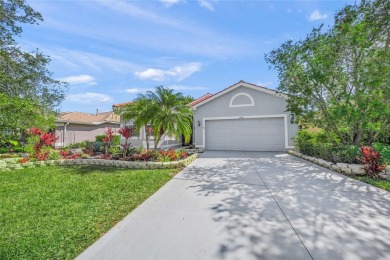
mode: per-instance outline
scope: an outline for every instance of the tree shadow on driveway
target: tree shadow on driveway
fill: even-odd
[[[193,180],[188,188],[199,196],[209,197],[211,203],[209,208],[213,221],[218,224],[220,240],[217,254],[219,258],[233,259],[244,258],[278,258],[301,259],[305,258],[324,259],[390,259],[390,200],[389,193],[305,161],[283,153],[238,152],[207,152],[176,177],[177,179]]]

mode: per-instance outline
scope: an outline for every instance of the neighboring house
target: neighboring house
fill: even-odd
[[[150,129],[148,130],[151,131],[151,126],[143,126],[138,133],[136,131],[130,139],[131,146],[138,146],[147,147],[146,136],[146,129]],[[161,139],[157,147],[158,148],[162,149],[179,147],[182,146],[182,139],[177,139],[173,136],[169,136],[164,134]],[[133,102],[125,102],[127,103],[115,104],[113,106],[113,111],[115,111],[119,114],[121,119],[120,124],[121,127],[134,127],[133,120],[122,120],[124,112],[123,107],[132,103]],[[154,148],[154,140],[153,133],[151,132],[149,143],[150,148]],[[121,143],[125,142],[124,138],[121,135]]]
[[[79,112],[62,112],[55,121],[56,125],[55,135],[58,137],[55,147],[63,147],[71,144],[80,142],[85,141],[95,141],[95,136],[104,134],[104,133],[108,128],[112,128],[116,133],[120,126],[120,118],[112,112],[108,112],[92,114]]]
[[[294,121],[294,116],[286,110],[286,102],[287,96],[270,89],[241,81],[213,95],[207,94],[189,104],[194,111],[193,130],[193,143],[198,147],[203,147],[207,150],[230,150],[253,151],[283,151],[293,147],[293,140],[298,130],[298,126]]]

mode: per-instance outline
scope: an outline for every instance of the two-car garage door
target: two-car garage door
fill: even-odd
[[[206,150],[230,150],[253,151],[281,151],[285,150],[284,125],[284,121],[282,117],[276,118],[235,119],[213,120],[206,120],[205,131],[205,146]]]

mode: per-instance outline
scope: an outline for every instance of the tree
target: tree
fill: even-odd
[[[2,101],[7,99],[7,107],[2,106],[1,116],[5,118],[12,118],[1,123],[1,127],[6,128],[17,128],[26,129],[33,126],[46,127],[54,122],[53,120],[55,109],[65,97],[66,84],[51,78],[52,75],[46,67],[51,59],[37,50],[30,52],[23,51],[17,43],[15,38],[21,35],[22,29],[20,24],[35,24],[43,20],[41,15],[35,11],[23,0],[0,0],[0,92]],[[31,117],[40,120],[34,120],[28,121],[26,117]],[[27,110],[29,113],[20,113]],[[15,114],[14,111],[21,111]],[[22,125],[20,122],[26,122]]]
[[[153,91],[149,91],[144,94],[140,94],[133,102],[123,109],[123,120],[134,120],[134,126],[138,131],[144,126],[150,126],[153,130],[155,148],[157,148],[159,142],[164,134],[178,138],[183,136],[186,142],[190,141],[192,130],[192,112],[188,105],[190,99],[181,93],[174,93],[172,89],[165,88],[162,86],[158,86],[153,93]],[[146,129],[147,138],[149,133],[148,129]],[[147,147],[149,145],[147,139]]]
[[[359,4],[346,6],[336,14],[334,26],[324,31],[322,26],[315,28],[305,39],[296,42],[288,41],[266,55],[266,61],[277,70],[280,82],[278,90],[289,95],[288,104],[288,110],[297,115],[301,123],[311,124],[324,129],[334,143],[354,144],[359,145],[364,142],[369,143],[380,139],[389,141],[390,119],[390,54],[389,50],[390,36],[390,15],[390,2],[382,0],[375,1],[363,1]]]

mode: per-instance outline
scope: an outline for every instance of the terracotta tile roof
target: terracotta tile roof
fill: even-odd
[[[209,98],[213,96],[213,94],[209,93],[206,94],[195,100],[190,103],[189,104],[190,108],[191,107]]]
[[[113,107],[120,107],[128,105],[134,103],[132,102],[123,102],[125,103],[114,104]]]
[[[92,124],[113,123],[117,123],[121,122],[119,116],[110,111],[111,112],[106,112],[94,114],[85,113],[81,112],[64,112],[59,115],[56,120],[58,122],[66,122],[83,123]]]

